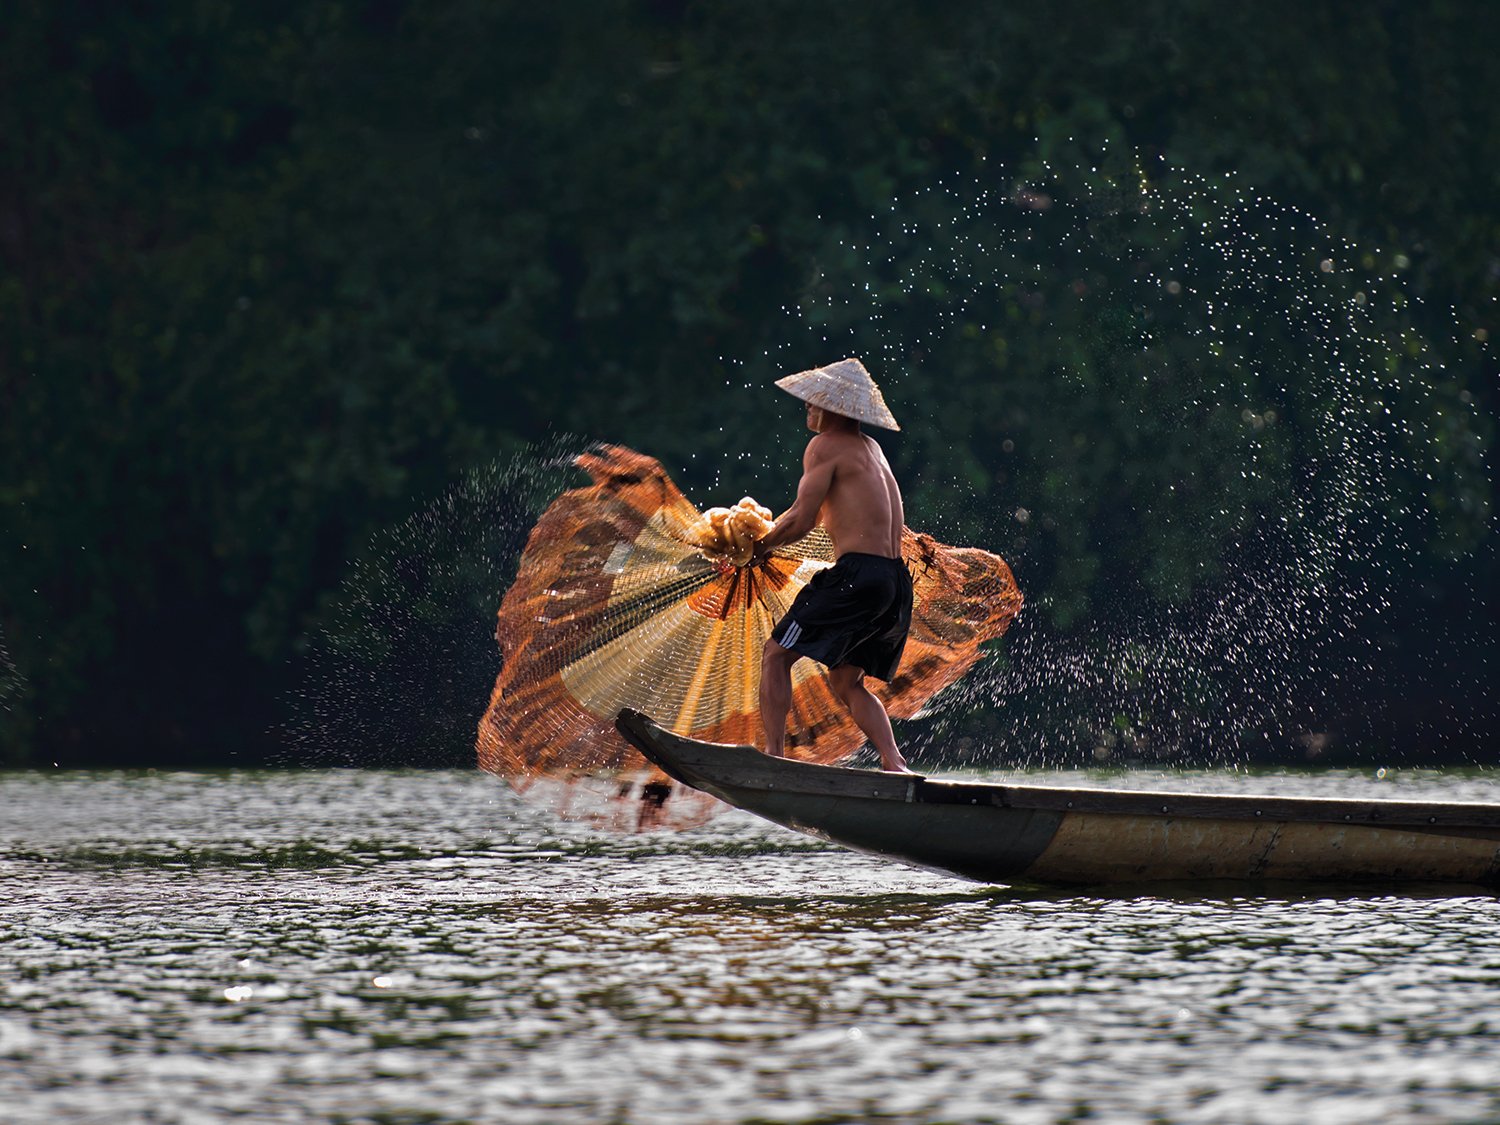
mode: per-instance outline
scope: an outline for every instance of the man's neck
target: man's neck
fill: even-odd
[[[825,415],[823,424],[818,433],[845,433],[858,435],[862,433],[861,424],[856,420],[837,415]]]

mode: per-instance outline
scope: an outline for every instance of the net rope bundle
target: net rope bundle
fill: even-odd
[[[671,786],[613,729],[614,716],[626,706],[643,712],[674,732],[705,741],[764,746],[757,704],[761,650],[773,627],[811,576],[834,563],[833,543],[821,529],[752,563],[753,540],[770,528],[769,512],[747,498],[734,507],[701,513],[686,499],[656,460],[623,447],[601,445],[574,459],[593,483],[564,493],[543,513],[525,546],[516,580],[503,599],[496,629],[505,660],[477,736],[478,763],[524,791],[541,781],[636,772],[641,792],[666,792]],[[1001,558],[978,549],[949,547],[904,528],[901,552],[913,576],[915,599],[912,628],[898,675],[888,686],[868,681],[895,718],[909,717],[979,660],[983,643],[1003,633],[1023,600],[1009,569]],[[835,699],[819,665],[805,659],[794,664],[792,704],[787,727],[788,756],[826,764],[848,758],[865,739]]]

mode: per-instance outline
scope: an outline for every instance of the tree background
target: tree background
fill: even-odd
[[[444,3],[17,0],[7,6],[0,88],[0,760],[34,765],[245,765],[284,760],[293,700],[356,613],[378,633],[380,592],[425,591],[405,620],[427,614],[483,640],[500,591],[462,578],[458,562],[386,587],[369,578],[398,541],[416,558],[412,512],[443,502],[456,517],[495,519],[495,495],[474,484],[491,467],[560,432],[622,442],[658,456],[704,506],[751,491],[774,506],[788,501],[800,438],[785,396],[744,387],[840,356],[797,351],[785,309],[802,306],[815,333],[826,281],[861,276],[849,248],[887,237],[876,217],[953,176],[1010,196],[1056,167],[1080,171],[1079,206],[1118,194],[1088,229],[1117,260],[1175,249],[1138,222],[1109,233],[1143,178],[1165,192],[1204,176],[1318,217],[1328,240],[1401,277],[1390,358],[1411,390],[1384,417],[1419,448],[1363,500],[1393,510],[1390,530],[1354,551],[1352,587],[1391,602],[1359,636],[1309,637],[1281,653],[1287,666],[1358,668],[1359,675],[1291,677],[1277,723],[1231,736],[1246,753],[1272,753],[1301,731],[1422,761],[1486,760],[1500,725],[1485,675],[1495,656],[1494,489],[1486,461],[1498,405],[1493,351],[1500,283],[1500,110],[1493,95],[1500,10],[1480,2],[1225,5],[1207,0],[981,5],[605,2],[533,6],[460,0]],[[1211,597],[1225,564],[1325,466],[1312,419],[1343,406],[1292,369],[1214,394],[1187,373],[1144,390],[1157,423],[1146,427],[1119,362],[1134,306],[1068,305],[1080,268],[1061,246],[1038,249],[1036,293],[997,292],[998,318],[964,314],[939,341],[872,364],[905,428],[888,443],[914,519],[1011,557],[1030,603],[1013,639],[1034,656],[1050,637],[1108,649],[1130,638],[1092,633],[1126,601],[1175,614]],[[443,712],[427,729],[364,723],[410,741],[412,762],[458,762],[498,658],[459,644],[451,668],[351,642],[347,653]],[[892,292],[883,342],[920,336],[954,310],[931,288],[917,301]],[[1299,343],[1268,300],[1252,328],[1286,355]],[[514,528],[480,529],[452,549],[514,550]],[[1163,348],[1197,331],[1161,307]],[[1248,479],[1228,470],[1252,453],[1264,470]],[[1127,733],[1154,721],[1144,712],[1116,716]],[[977,713],[972,731],[1000,737],[1001,725]],[[1090,730],[1061,733],[1086,751]],[[1057,700],[1031,700],[1036,722]]]

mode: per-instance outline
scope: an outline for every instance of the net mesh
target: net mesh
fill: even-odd
[[[479,764],[525,790],[539,781],[638,770],[644,779],[628,796],[650,804],[668,785],[613,728],[614,716],[624,707],[636,708],[678,734],[706,741],[764,746],[757,702],[761,647],[811,575],[834,563],[833,544],[821,529],[757,562],[741,567],[702,547],[704,519],[654,459],[621,446],[598,446],[574,460],[593,483],[564,493],[544,513],[528,539],[515,582],[502,601],[496,632],[505,660],[477,736]],[[892,683],[874,688],[894,718],[908,718],[979,660],[981,644],[1003,633],[1023,601],[1005,561],[983,550],[950,547],[905,528],[901,548],[915,584],[913,622],[900,670]],[[863,735],[836,701],[819,666],[805,660],[794,665],[792,704],[787,730],[787,755],[821,764],[841,761],[863,745]]]

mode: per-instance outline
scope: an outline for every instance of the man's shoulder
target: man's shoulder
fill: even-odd
[[[821,432],[810,438],[804,450],[804,461],[810,464],[827,459],[835,453],[835,446],[826,440],[830,436]]]
[[[863,440],[861,435],[857,433],[834,431],[826,431],[816,434],[808,443],[807,450],[809,454],[821,458],[835,457],[843,455],[852,450],[863,448]]]

